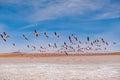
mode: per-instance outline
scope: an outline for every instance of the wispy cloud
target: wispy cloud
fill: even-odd
[[[107,12],[97,15],[96,15],[94,19],[96,18],[97,20],[104,19],[109,19],[116,18],[120,18],[120,11],[116,12]]]
[[[32,14],[31,15],[28,19],[32,22],[42,21],[47,20],[54,19],[67,16],[77,16],[82,15],[88,12],[88,11],[92,11],[97,9],[97,8],[101,6],[97,6],[96,3],[92,2],[88,0],[65,0],[67,1],[63,1],[61,4],[61,2],[57,4],[54,4],[50,5],[43,9],[39,9],[39,8]]]
[[[29,29],[27,28],[37,27],[38,26],[37,22],[36,24],[29,24],[18,29],[20,30]]]
[[[11,18],[9,19],[14,19],[13,15],[14,17],[15,15],[15,19],[18,20],[23,20],[23,21],[31,23],[36,22],[47,20],[55,19],[65,17],[78,17],[82,20],[83,19],[85,20],[96,19],[119,18],[120,16],[120,8],[119,4],[114,1],[114,3],[110,1],[113,1],[111,0],[93,0],[59,0],[61,1],[55,0],[25,0],[27,1],[21,0],[6,0],[8,1],[1,0],[0,3],[1,1],[0,5],[4,6],[8,6],[10,7],[16,11],[16,13],[12,13],[8,15],[6,14],[1,14],[2,16],[0,17]],[[88,18],[85,17],[85,19],[84,18],[84,16],[88,16]],[[15,6],[12,5],[14,4]]]

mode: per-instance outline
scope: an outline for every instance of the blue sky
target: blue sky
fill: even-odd
[[[5,52],[12,52],[20,50],[20,51],[27,52],[31,52],[24,46],[28,44],[40,46],[38,45],[46,45],[46,43],[59,42],[59,44],[66,39],[67,36],[72,34],[73,32],[77,37],[78,35],[79,39],[84,40],[86,39],[86,36],[90,36],[93,39],[104,37],[107,40],[112,42],[113,41],[117,42],[118,43],[114,46],[110,45],[108,51],[120,51],[120,42],[119,44],[120,38],[120,0],[0,0],[0,33],[4,32],[4,31],[8,33],[11,37],[10,38],[9,37],[7,42],[3,42],[1,38],[0,41],[0,53]],[[45,38],[42,34],[43,32],[47,32],[52,36],[55,31],[62,35],[62,39],[61,40],[57,40],[57,39],[51,36],[49,40]],[[40,37],[36,39],[34,36],[30,36],[33,34],[34,29],[37,29],[40,33]],[[27,34],[31,40],[27,41],[23,40],[21,36],[23,33]],[[11,46],[11,43],[16,43],[16,47]],[[8,47],[8,49],[5,48]]]

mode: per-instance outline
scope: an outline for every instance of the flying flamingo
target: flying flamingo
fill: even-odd
[[[69,35],[69,40],[71,44],[72,42],[72,40],[70,36]]]
[[[76,37],[73,38],[77,41],[78,41],[78,38]]]
[[[57,32],[54,32],[54,34],[57,38],[61,38],[60,37],[59,33],[58,35]]]
[[[6,38],[1,34],[1,36],[2,40],[6,42]]]
[[[57,48],[57,44],[55,42],[54,44],[55,48]]]
[[[34,29],[34,34],[37,38],[39,35],[39,33],[35,30]]]
[[[15,42],[14,44],[13,42],[13,46],[16,46]]]
[[[87,39],[88,43],[90,40],[88,36]]]
[[[64,51],[65,54],[68,55],[67,51]]]
[[[50,46],[52,45],[48,44],[49,47],[52,47]]]
[[[9,35],[4,32],[2,33],[5,35],[2,35],[6,38],[11,37]]]
[[[29,44],[28,46],[27,44],[27,48],[30,48]]]
[[[27,36],[23,34],[24,39],[27,40],[28,40]]]
[[[3,35],[2,33],[1,36],[2,40],[6,42],[6,39],[10,36],[4,32],[3,31]]]
[[[44,31],[44,35],[48,38],[49,38],[48,34],[45,32]]]

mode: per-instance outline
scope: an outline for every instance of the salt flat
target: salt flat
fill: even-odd
[[[0,80],[120,80],[120,56],[81,56],[77,57],[73,56],[71,57],[53,57],[35,58],[0,58]]]

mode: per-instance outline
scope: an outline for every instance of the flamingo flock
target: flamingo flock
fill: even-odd
[[[85,42],[80,41],[78,37],[73,34],[72,34],[65,39],[67,39],[67,43],[66,41],[62,41],[64,42],[60,45],[61,44],[57,44],[57,42],[53,42],[52,44],[50,43],[46,45],[48,46],[38,46],[40,47],[33,45],[29,45],[31,44],[26,45],[26,48],[31,49],[33,51],[37,51],[41,53],[49,53],[50,50],[54,50],[54,53],[63,53],[67,55],[70,53],[77,54],[82,53],[86,53],[94,51],[99,51],[106,50],[109,45],[110,42],[107,41],[103,38],[93,40],[89,38],[91,37],[87,36],[86,38],[87,39],[83,41]],[[5,42],[7,41],[8,40],[6,39],[11,37],[5,32],[4,31],[1,35],[1,39]],[[56,36],[54,37],[60,40],[62,40],[62,39],[61,35],[56,32],[54,32],[52,36]],[[40,35],[40,34],[36,29],[35,31],[34,29],[33,34],[35,37],[39,37]],[[21,39],[28,41],[29,41],[29,39],[27,35],[25,34],[20,35],[24,38]],[[50,38],[50,35],[48,33],[44,32],[43,35],[45,37],[48,39]],[[12,43],[12,46],[16,47],[16,43]],[[116,45],[116,42],[112,42],[113,45]]]

